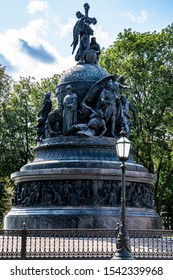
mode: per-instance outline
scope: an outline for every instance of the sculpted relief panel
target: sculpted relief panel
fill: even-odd
[[[28,207],[47,206],[101,206],[103,207],[120,206],[121,192],[121,183],[116,181],[106,180],[102,181],[86,180],[63,180],[61,181],[40,181],[20,183],[16,186],[13,197],[13,206],[19,207],[20,206]],[[154,208],[153,198],[153,187],[147,184],[143,183],[128,183],[126,187],[127,206],[132,207],[143,208]]]

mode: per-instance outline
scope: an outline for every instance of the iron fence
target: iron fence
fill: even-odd
[[[117,230],[101,230],[85,229],[81,230],[75,229],[38,230],[26,230],[25,228],[22,230],[0,230],[0,259],[73,259],[77,258],[84,259],[111,259],[115,252],[116,248],[116,244]],[[130,239],[132,254],[136,259],[173,259],[173,230],[130,230],[128,231]]]

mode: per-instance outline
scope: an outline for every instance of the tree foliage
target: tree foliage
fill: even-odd
[[[172,148],[173,140],[173,129],[172,125],[173,115],[173,99],[172,95],[173,91],[173,24],[164,29],[159,33],[144,33],[132,32],[131,28],[119,34],[117,39],[111,47],[104,51],[103,49],[100,64],[110,73],[123,74],[126,78],[126,82],[130,87],[128,94],[128,98],[136,108],[138,113],[137,121],[133,124],[133,129],[131,133],[131,138],[133,145],[136,149],[136,158],[137,162],[143,164],[152,173],[157,174],[157,181],[155,187],[155,199],[158,212],[169,211],[165,208],[170,208],[173,203],[173,152]]]
[[[0,179],[3,187],[2,191],[4,200],[6,201],[8,196],[9,188],[10,184],[10,174],[18,170],[24,165],[33,159],[33,147],[35,146],[36,128],[35,130],[37,114],[42,104],[44,97],[44,93],[47,91],[51,91],[54,102],[54,106],[56,106],[55,99],[55,90],[59,79],[59,75],[54,75],[52,78],[42,79],[39,84],[33,77],[24,78],[22,76],[18,82],[14,82],[5,72],[5,68],[0,67],[0,152],[1,156],[0,163]],[[6,209],[0,207],[0,213],[4,213]],[[0,221],[2,216],[0,215]],[[1,196],[1,201],[3,200]]]
[[[5,128],[4,123],[4,117],[5,111],[4,109],[5,105],[8,101],[8,93],[9,93],[11,89],[12,79],[5,73],[5,69],[6,68],[1,65],[0,66],[0,156],[1,154],[0,161],[0,228],[2,225],[2,221],[4,213],[8,210],[9,206],[9,198],[10,198],[9,194],[8,189],[6,186],[8,179],[6,175],[6,170],[8,167],[7,162],[3,159],[5,159],[5,140],[3,137]]]

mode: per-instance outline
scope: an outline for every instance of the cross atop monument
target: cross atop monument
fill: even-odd
[[[85,13],[83,15],[79,10],[76,14],[76,15],[78,19],[73,29],[73,41],[71,45],[72,46],[73,46],[72,54],[73,54],[78,44],[78,48],[76,55],[75,54],[75,59],[76,61],[85,62],[86,53],[87,53],[90,47],[90,36],[93,36],[94,32],[90,25],[93,24],[94,26],[97,22],[96,18],[94,17],[92,18],[88,16],[88,14],[90,7],[88,3],[85,3],[84,5],[84,9]]]
[[[97,22],[96,18],[94,17],[95,18],[90,18],[88,15],[88,14],[90,7],[88,3],[85,3],[83,7],[84,7],[85,13],[85,15],[83,15],[79,10],[76,14],[77,18],[80,19],[82,18],[86,20],[84,21],[89,24],[91,24],[91,23],[95,25]]]

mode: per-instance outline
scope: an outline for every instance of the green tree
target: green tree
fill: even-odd
[[[10,177],[11,173],[19,170],[24,165],[33,159],[33,148],[36,144],[35,137],[36,139],[36,132],[37,114],[41,107],[44,97],[44,93],[51,90],[54,107],[56,106],[55,90],[59,79],[59,75],[55,75],[51,78],[43,79],[39,82],[32,77],[24,78],[22,76],[18,82],[14,82],[10,77],[5,74],[5,68],[1,67],[0,70],[0,120],[0,151],[1,155],[0,162],[0,177],[5,186],[4,189],[7,195],[11,187]],[[6,208],[3,208],[1,218],[4,213]],[[8,199],[7,198],[3,190],[4,199]],[[5,204],[3,205],[7,205],[6,201],[4,200]],[[3,199],[1,198],[1,202],[3,203]]]
[[[6,213],[10,206],[10,196],[9,191],[7,185],[8,180],[6,171],[7,167],[8,166],[6,161],[5,160],[5,155],[6,151],[5,150],[5,146],[4,129],[5,122],[4,118],[5,110],[5,105],[7,101],[8,103],[8,95],[11,89],[12,81],[11,77],[6,74],[5,71],[5,67],[2,67],[2,65],[0,65],[0,156],[1,154],[0,161],[0,229],[2,225],[2,220],[5,213]]]
[[[10,195],[8,191],[7,192],[6,182],[4,181],[0,181],[0,228],[2,228],[2,224],[4,215],[6,214],[9,209],[11,204],[10,201],[11,196]]]
[[[123,74],[126,78],[126,83],[131,86],[127,96],[136,108],[138,113],[137,121],[134,123],[131,135],[131,140],[136,150],[136,161],[148,168],[149,172],[157,174],[157,181],[155,187],[155,199],[158,213],[161,213],[166,206],[168,194],[172,193],[173,159],[173,153],[172,149],[173,139],[173,130],[172,126],[173,112],[172,113],[173,103],[172,93],[173,91],[173,54],[172,50],[173,42],[173,24],[164,29],[159,33],[144,33],[132,32],[131,28],[119,34],[117,39],[111,47],[102,51],[100,62],[101,66],[105,68],[110,74],[115,73],[119,75]],[[168,198],[173,205],[173,196]]]
[[[2,107],[1,114],[1,124],[2,128],[0,138],[1,136],[1,150],[4,151],[3,155],[5,156],[1,160],[1,165],[4,170],[2,173],[8,176],[13,172],[19,169],[23,165],[32,160],[33,154],[32,147],[35,146],[36,127],[37,114],[42,104],[44,97],[44,93],[48,90],[52,90],[52,96],[54,100],[54,106],[56,106],[55,96],[55,92],[56,86],[58,79],[58,74],[49,79],[42,79],[40,83],[36,81],[33,77],[26,78],[22,78],[17,82],[13,82],[10,91],[6,92],[5,97],[1,103]]]

